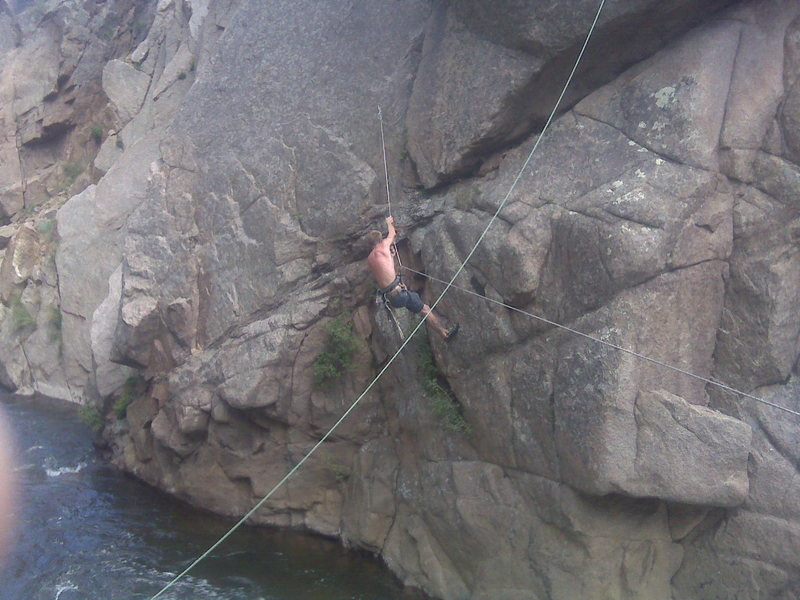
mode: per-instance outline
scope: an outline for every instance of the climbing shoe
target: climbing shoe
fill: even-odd
[[[459,330],[460,326],[457,322],[449,327],[446,331],[446,341],[451,341],[455,337]]]

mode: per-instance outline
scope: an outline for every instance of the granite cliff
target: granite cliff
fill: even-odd
[[[568,74],[597,7],[588,1],[438,1],[50,0],[0,3],[0,237],[0,382],[23,393],[36,392],[80,402],[92,410],[115,464],[174,495],[224,514],[242,515],[332,426],[400,344],[396,328],[376,306],[360,237],[379,222],[386,205],[377,106],[382,106],[395,217],[404,226],[399,248],[404,264],[445,281],[454,273],[515,179]],[[419,337],[324,446],[253,519],[260,523],[309,529],[378,554],[405,582],[443,600],[718,599],[794,599],[800,595],[799,418],[454,289],[441,302],[442,313],[463,324],[457,343]],[[559,117],[457,286],[786,407],[800,410],[800,5],[790,0],[620,0],[607,4]],[[315,366],[329,344],[336,323],[353,364],[327,386],[314,385]],[[444,286],[409,274],[406,280],[432,301]]]

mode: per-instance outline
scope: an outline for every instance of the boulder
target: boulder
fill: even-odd
[[[388,564],[406,578],[422,582],[423,590],[441,590],[442,598],[539,598],[543,597],[644,598],[667,600],[672,596],[668,581],[680,564],[683,550],[670,540],[665,508],[654,501],[636,501],[620,497],[588,498],[552,481],[473,460],[430,464],[420,470],[416,482],[408,472],[400,474],[400,484],[405,490],[383,552]],[[481,573],[479,580],[471,585],[458,575],[467,572]],[[622,545],[608,543],[624,533],[629,536]],[[416,502],[426,505],[424,513],[414,510]],[[532,570],[518,568],[521,562],[533,566]],[[555,547],[566,551],[553,553]]]
[[[16,232],[6,250],[0,270],[0,294],[4,302],[8,302],[14,295],[19,293],[20,289],[28,280],[41,261],[41,245],[39,235],[31,227],[21,227]]]
[[[678,503],[717,506],[739,506],[746,500],[749,491],[748,460],[750,452],[751,430],[747,424],[712,410],[691,404],[676,396],[662,391],[651,392],[641,391],[637,397],[634,412],[636,431],[635,481],[628,483],[636,496],[654,496]]]
[[[722,521],[718,517],[705,526],[702,532],[687,547],[685,563],[674,579],[675,592],[683,597],[730,597],[746,589],[751,590],[755,588],[755,593],[778,600],[790,600],[800,594],[800,584],[796,576],[796,565],[789,556],[797,556],[800,528],[796,521],[791,522],[767,515],[744,511],[739,511]],[[708,527],[712,523],[717,527]]]
[[[726,100],[731,82],[742,26],[734,21],[721,20],[695,30],[676,43],[675,47],[635,66],[612,83],[578,104],[576,111],[620,129],[633,141],[671,160],[703,169],[719,170],[719,140],[725,114]]]
[[[121,290],[121,265],[112,273],[108,283],[108,295],[92,313],[91,322],[91,348],[95,363],[94,372],[95,385],[98,393],[102,397],[109,397],[120,390],[126,381],[134,372],[131,368],[111,362],[111,352],[113,341],[113,336],[117,323]]]
[[[419,72],[415,79],[407,121],[409,139],[408,149],[425,188],[474,172],[487,156],[541,127],[557,100],[576,51],[583,43],[597,8],[582,2],[556,2],[530,3],[511,0],[488,4],[470,0],[436,8],[427,28]],[[672,37],[682,33],[730,2],[724,1],[706,2],[682,1],[668,6],[651,0],[615,2],[604,9],[588,51],[566,96],[562,111],[594,89],[616,77],[622,69],[647,57]],[[460,102],[456,99],[467,89],[482,102]],[[673,123],[672,118],[652,123],[655,128]],[[725,75],[719,84],[713,91],[721,92]],[[716,62],[713,71],[718,72],[722,66]],[[730,47],[718,53],[730,55]],[[624,48],[617,43],[624,36]],[[735,44],[735,32],[729,39]]]
[[[114,105],[123,125],[130,121],[139,112],[150,84],[150,77],[133,66],[121,60],[112,60],[107,63],[103,69],[102,82],[104,91]]]
[[[142,200],[145,192],[140,186],[141,182],[149,180],[150,164],[155,157],[156,147],[143,141],[126,154],[125,159],[116,165],[97,186],[93,185],[72,198],[59,209],[57,216],[57,227],[59,239],[56,255],[61,303],[64,313],[64,360],[75,387],[82,390],[86,385],[87,376],[93,372],[91,346],[91,319],[93,314],[108,295],[108,282],[111,275],[119,266],[122,259],[123,236],[127,217]]]
[[[694,481],[663,483],[663,474],[647,474],[646,463],[657,463],[661,451],[654,446],[637,443],[645,433],[640,429],[655,409],[651,405],[653,396],[641,396],[642,392],[664,390],[683,398],[672,403],[706,404],[704,384],[663,367],[585,339],[565,339],[553,384],[556,441],[561,477],[573,486],[592,494],[602,494],[615,491],[638,496],[655,496],[684,503],[702,503],[727,505],[741,503],[746,492],[747,435],[745,426],[722,460],[731,468],[702,491],[698,488],[689,493]],[[708,263],[656,279],[650,284],[623,294],[605,310],[576,324],[578,331],[594,331],[594,337],[693,373],[709,373],[722,296],[721,266]],[[716,420],[716,433],[737,431],[736,425],[720,414]],[[676,435],[688,427],[675,424],[673,419],[661,417],[662,425],[672,427],[668,435]],[[713,442],[713,433],[695,449],[701,456]],[[732,472],[737,472],[738,483],[727,489]],[[620,315],[620,321],[608,321],[602,316]],[[703,413],[713,422],[713,413]],[[650,400],[647,408],[638,404]]]
[[[478,143],[509,135],[509,125],[498,127],[498,116],[511,111],[509,96],[525,84],[541,69],[543,60],[493,43],[468,30],[458,18],[453,9],[443,3],[436,7],[427,27],[422,51],[423,59],[416,77],[407,120],[408,134],[408,149],[415,162],[423,184],[431,188],[447,176],[451,178],[467,172],[477,159],[469,157],[469,151],[477,145],[480,150],[479,155],[486,151]],[[465,88],[484,100],[480,103],[459,103],[455,100]]]
[[[345,543],[377,552],[382,550],[394,522],[397,508],[396,492],[394,482],[399,465],[396,454],[389,441],[385,439],[377,439],[361,445],[356,455],[350,479],[351,488],[348,492],[348,502],[343,506],[342,525],[343,523],[342,538]]]
[[[5,217],[9,217],[23,206],[23,190],[19,152],[17,145],[16,128],[2,127],[0,131],[0,205]],[[0,115],[4,121],[12,122],[17,118],[14,109],[16,91],[13,85],[9,85],[5,82],[13,82],[15,78],[15,60],[13,55],[4,51],[0,61],[0,81],[5,83],[0,86]]]
[[[17,232],[17,227],[11,225],[8,225],[0,227],[0,247],[4,249],[8,246],[9,243]]]
[[[796,274],[800,271],[800,251],[793,240],[800,225],[796,212],[769,198],[757,190],[744,190],[734,212],[735,244],[731,262],[730,280],[727,286],[726,303],[718,337],[717,349],[719,378],[737,387],[751,388],[785,381],[793,369],[800,354],[800,325],[796,318],[796,308],[800,299],[800,283]]]

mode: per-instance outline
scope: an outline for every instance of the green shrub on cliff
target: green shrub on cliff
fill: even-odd
[[[132,31],[134,39],[140,41],[146,37],[148,29],[148,24],[146,20],[142,17],[138,17],[133,23],[132,27]]]
[[[98,144],[102,143],[103,137],[105,132],[103,126],[98,124],[93,124],[90,129],[90,133],[92,137],[95,141]]]
[[[120,395],[114,403],[113,409],[117,417],[121,419],[125,417],[128,406],[136,399],[142,380],[139,374],[129,376],[124,383],[122,391]]]
[[[78,414],[80,420],[96,433],[102,429],[104,424],[104,419],[101,413],[96,407],[87,404],[79,407]]]
[[[66,180],[70,186],[85,170],[85,166],[79,163],[75,162],[67,162],[62,165],[63,174]]]
[[[455,195],[456,199],[456,206],[459,210],[468,211],[476,207],[477,202],[481,199],[482,192],[477,186],[473,185],[468,187],[463,187],[458,190]]]
[[[433,412],[438,418],[443,427],[448,431],[466,433],[471,432],[471,426],[464,418],[460,411],[459,405],[454,398],[436,364],[433,353],[427,338],[423,336],[417,354],[417,363],[423,375],[422,385]]]
[[[44,220],[37,223],[36,229],[41,235],[45,242],[51,242],[55,234],[56,224],[54,219],[49,220]]]
[[[319,388],[328,388],[348,371],[352,364],[356,346],[356,339],[351,330],[351,323],[341,316],[329,322],[325,327],[328,335],[324,348],[313,363],[313,384]]]
[[[10,300],[9,308],[11,312],[10,314],[14,331],[17,332],[27,328],[36,326],[36,321],[23,303],[20,297],[16,296]]]
[[[62,314],[59,306],[53,305],[48,307],[47,320],[49,328],[49,341],[61,345],[62,341]]]

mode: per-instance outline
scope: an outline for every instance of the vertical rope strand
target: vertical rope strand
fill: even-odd
[[[381,106],[379,104],[378,109],[378,115],[380,127],[382,152],[385,178],[386,194],[389,216],[393,217],[390,193],[390,188],[386,150],[384,132],[383,119]],[[394,254],[400,266],[403,267],[403,265],[395,242],[393,242],[392,246],[394,250]]]

